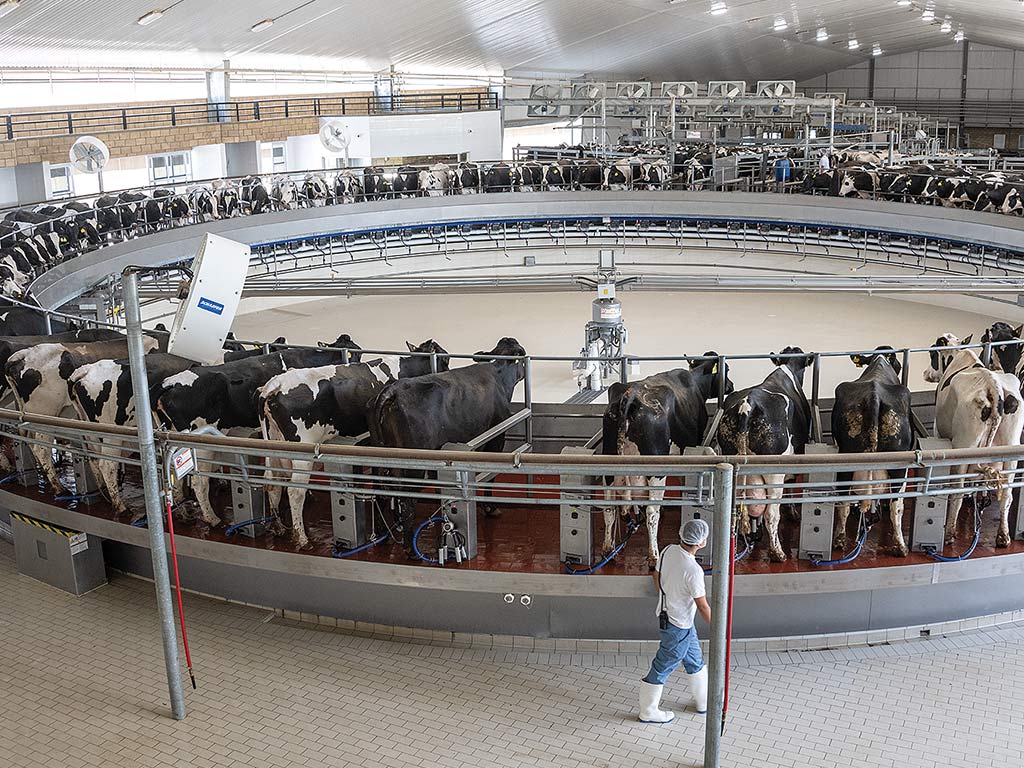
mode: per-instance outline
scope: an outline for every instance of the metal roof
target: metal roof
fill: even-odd
[[[1024,5],[1018,0],[911,0],[908,6],[893,0],[723,0],[728,10],[712,15],[713,0],[359,0],[214,0],[26,0],[0,19],[0,67],[59,66],[213,67],[228,57],[236,67],[378,70],[389,66],[430,73],[530,72],[649,79],[806,78],[871,58],[874,43],[885,53],[931,48],[948,43],[959,29],[972,41],[1012,47],[1020,45],[1024,28]],[[164,9],[162,17],[144,27],[136,20],[153,9]],[[264,18],[276,18],[275,24],[255,33],[249,28]],[[827,30],[828,40],[818,41],[819,29]],[[858,40],[859,50],[849,49],[850,38]],[[930,22],[922,17],[929,9],[935,16]],[[949,32],[941,31],[948,16]]]

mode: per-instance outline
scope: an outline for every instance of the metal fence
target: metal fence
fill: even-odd
[[[182,126],[226,122],[242,122],[305,117],[388,114],[396,113],[494,110],[500,105],[495,92],[468,91],[406,94],[390,96],[365,95],[300,97],[222,102],[174,104],[149,104],[136,106],[44,112],[12,113],[0,116],[0,124],[7,140],[45,136]]]

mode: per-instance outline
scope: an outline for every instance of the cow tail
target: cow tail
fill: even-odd
[[[616,453],[623,456],[623,449],[629,439],[628,432],[631,416],[636,409],[638,397],[637,393],[630,387],[623,395],[619,402],[618,427],[618,432],[616,438]]]
[[[876,392],[872,391],[868,396],[864,402],[864,411],[862,414],[862,422],[865,426],[867,431],[868,445],[868,452],[878,452],[879,448],[879,432],[881,420],[881,402]]]
[[[993,377],[986,389],[986,393],[987,399],[990,405],[991,411],[987,424],[987,429],[982,443],[982,447],[991,447],[993,444],[1003,417],[1003,408],[1005,392],[1001,384],[997,381]]]

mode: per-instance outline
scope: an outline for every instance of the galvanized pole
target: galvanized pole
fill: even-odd
[[[186,713],[179,667],[177,641],[165,545],[160,492],[159,467],[157,461],[145,364],[136,267],[127,267],[122,274],[128,348],[134,399],[150,546],[171,707],[174,719],[183,720]]]
[[[712,617],[708,664],[709,670],[708,683],[709,691],[705,730],[704,768],[719,768],[721,739],[724,726],[727,626],[729,600],[729,564],[732,529],[732,520],[734,468],[731,464],[721,463],[714,468],[714,496],[712,562],[716,564],[712,577],[711,607]]]

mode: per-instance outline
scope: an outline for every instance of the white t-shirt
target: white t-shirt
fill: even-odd
[[[670,622],[678,628],[687,629],[693,626],[696,609],[695,599],[704,597],[706,593],[703,569],[693,556],[678,545],[670,545],[664,549],[659,558],[656,568],[660,575],[661,588],[664,593],[664,598],[659,593],[659,601],[656,615],[662,610],[661,602],[664,599]]]

